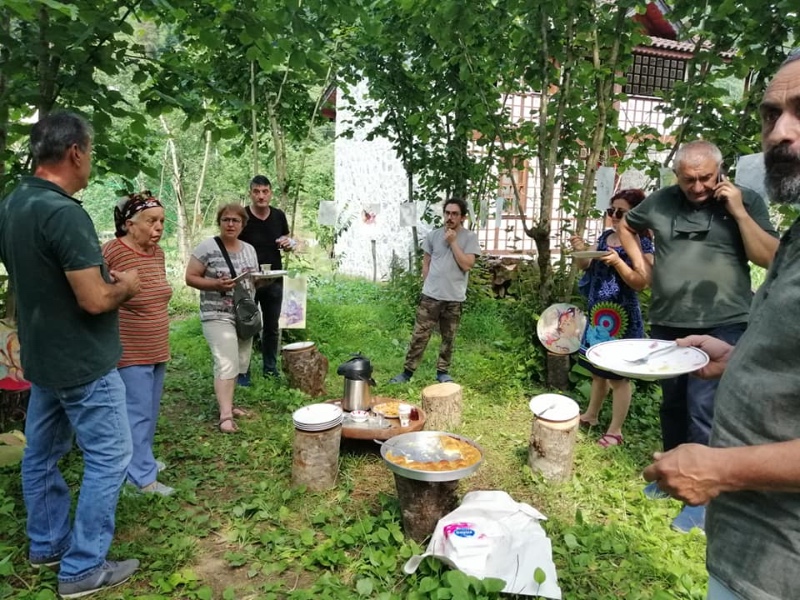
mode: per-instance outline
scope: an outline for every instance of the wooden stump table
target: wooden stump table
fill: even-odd
[[[461,421],[462,405],[462,386],[452,382],[434,384],[426,387],[422,391],[422,405],[427,414],[428,423],[427,429],[433,431],[450,431],[459,426]]]
[[[317,432],[311,432],[295,429],[293,447],[292,478],[292,485],[296,487],[305,485],[311,491],[321,491],[334,487],[338,473],[339,450],[342,433],[342,426],[338,425],[330,429]]]
[[[328,371],[328,359],[319,352],[314,342],[291,343],[283,347],[281,353],[283,370],[286,375],[288,386],[298,389],[313,397],[317,397],[326,394],[324,382]]]
[[[394,473],[396,489],[401,509],[404,532],[411,538],[420,544],[434,532],[437,522],[443,517],[455,509],[459,503],[457,491],[458,485],[458,480],[442,482],[430,482],[414,480]]]
[[[567,421],[549,421],[543,418],[534,417],[529,446],[529,465],[532,471],[541,472],[544,478],[551,481],[560,482],[568,480],[571,476],[573,464],[574,447],[579,426],[579,417],[577,416]]]

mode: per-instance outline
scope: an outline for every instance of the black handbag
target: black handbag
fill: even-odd
[[[238,338],[245,340],[252,338],[261,332],[262,323],[258,305],[241,282],[237,282],[233,292],[233,303],[235,326]],[[221,251],[230,271],[231,278],[236,278],[236,273],[227,251],[220,237],[215,236],[215,240]]]

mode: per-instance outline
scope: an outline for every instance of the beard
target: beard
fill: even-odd
[[[765,168],[765,185],[770,200],[778,204],[800,204],[800,155],[792,153],[787,145],[778,145],[766,151],[764,156]]]

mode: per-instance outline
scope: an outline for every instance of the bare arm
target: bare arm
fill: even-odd
[[[422,270],[423,281],[426,280],[430,269],[431,255],[426,252],[423,257]]]
[[[729,448],[713,448],[697,444],[685,444],[665,453],[654,453],[654,462],[644,470],[644,478],[649,481],[657,481],[660,487],[674,497],[693,505],[704,504],[721,493],[748,490],[791,492],[800,492],[800,439],[777,443]]]
[[[193,255],[190,259],[185,272],[185,283],[189,286],[202,291],[216,291],[222,293],[232,290],[236,285],[234,281],[227,277],[219,279],[205,277],[206,266],[196,258]]]
[[[640,291],[646,288],[649,283],[645,276],[635,271],[626,263],[621,258],[615,250],[609,249],[610,254],[606,256],[596,259],[610,266],[615,269],[626,284],[636,291]],[[645,262],[651,269],[653,262],[653,254],[642,254]]]
[[[457,235],[455,230],[447,229],[445,232],[444,239],[449,245],[457,264],[463,272],[467,272],[474,266],[476,258],[475,254],[465,254],[457,243]]]
[[[88,313],[95,315],[111,311],[115,309],[138,293],[140,286],[138,270],[134,269],[127,271],[110,271],[116,283],[108,283],[103,279],[99,265],[85,269],[65,271],[65,274],[80,307]]]
[[[626,218],[623,217],[618,228],[617,233],[624,249],[631,260],[633,271],[638,274],[643,282],[642,286],[635,289],[643,289],[651,284],[652,280],[652,272],[653,264],[652,260],[645,260],[644,255],[641,249],[638,233],[628,225]]]
[[[715,197],[724,203],[726,209],[736,222],[742,237],[747,258],[752,262],[766,269],[772,261],[779,245],[779,240],[766,231],[750,216],[744,205],[741,190],[730,181],[726,179],[715,186]]]
[[[576,251],[596,250],[598,245],[594,244],[588,247],[583,239],[578,236],[571,236],[570,241],[571,247]],[[575,264],[582,270],[586,270],[590,265],[592,259],[584,258],[575,260]]]

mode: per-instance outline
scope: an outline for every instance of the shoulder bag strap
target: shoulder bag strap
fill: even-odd
[[[228,252],[219,236],[215,236],[214,239],[219,247],[222,254],[229,268],[232,279],[236,277],[236,272],[234,268]]]

